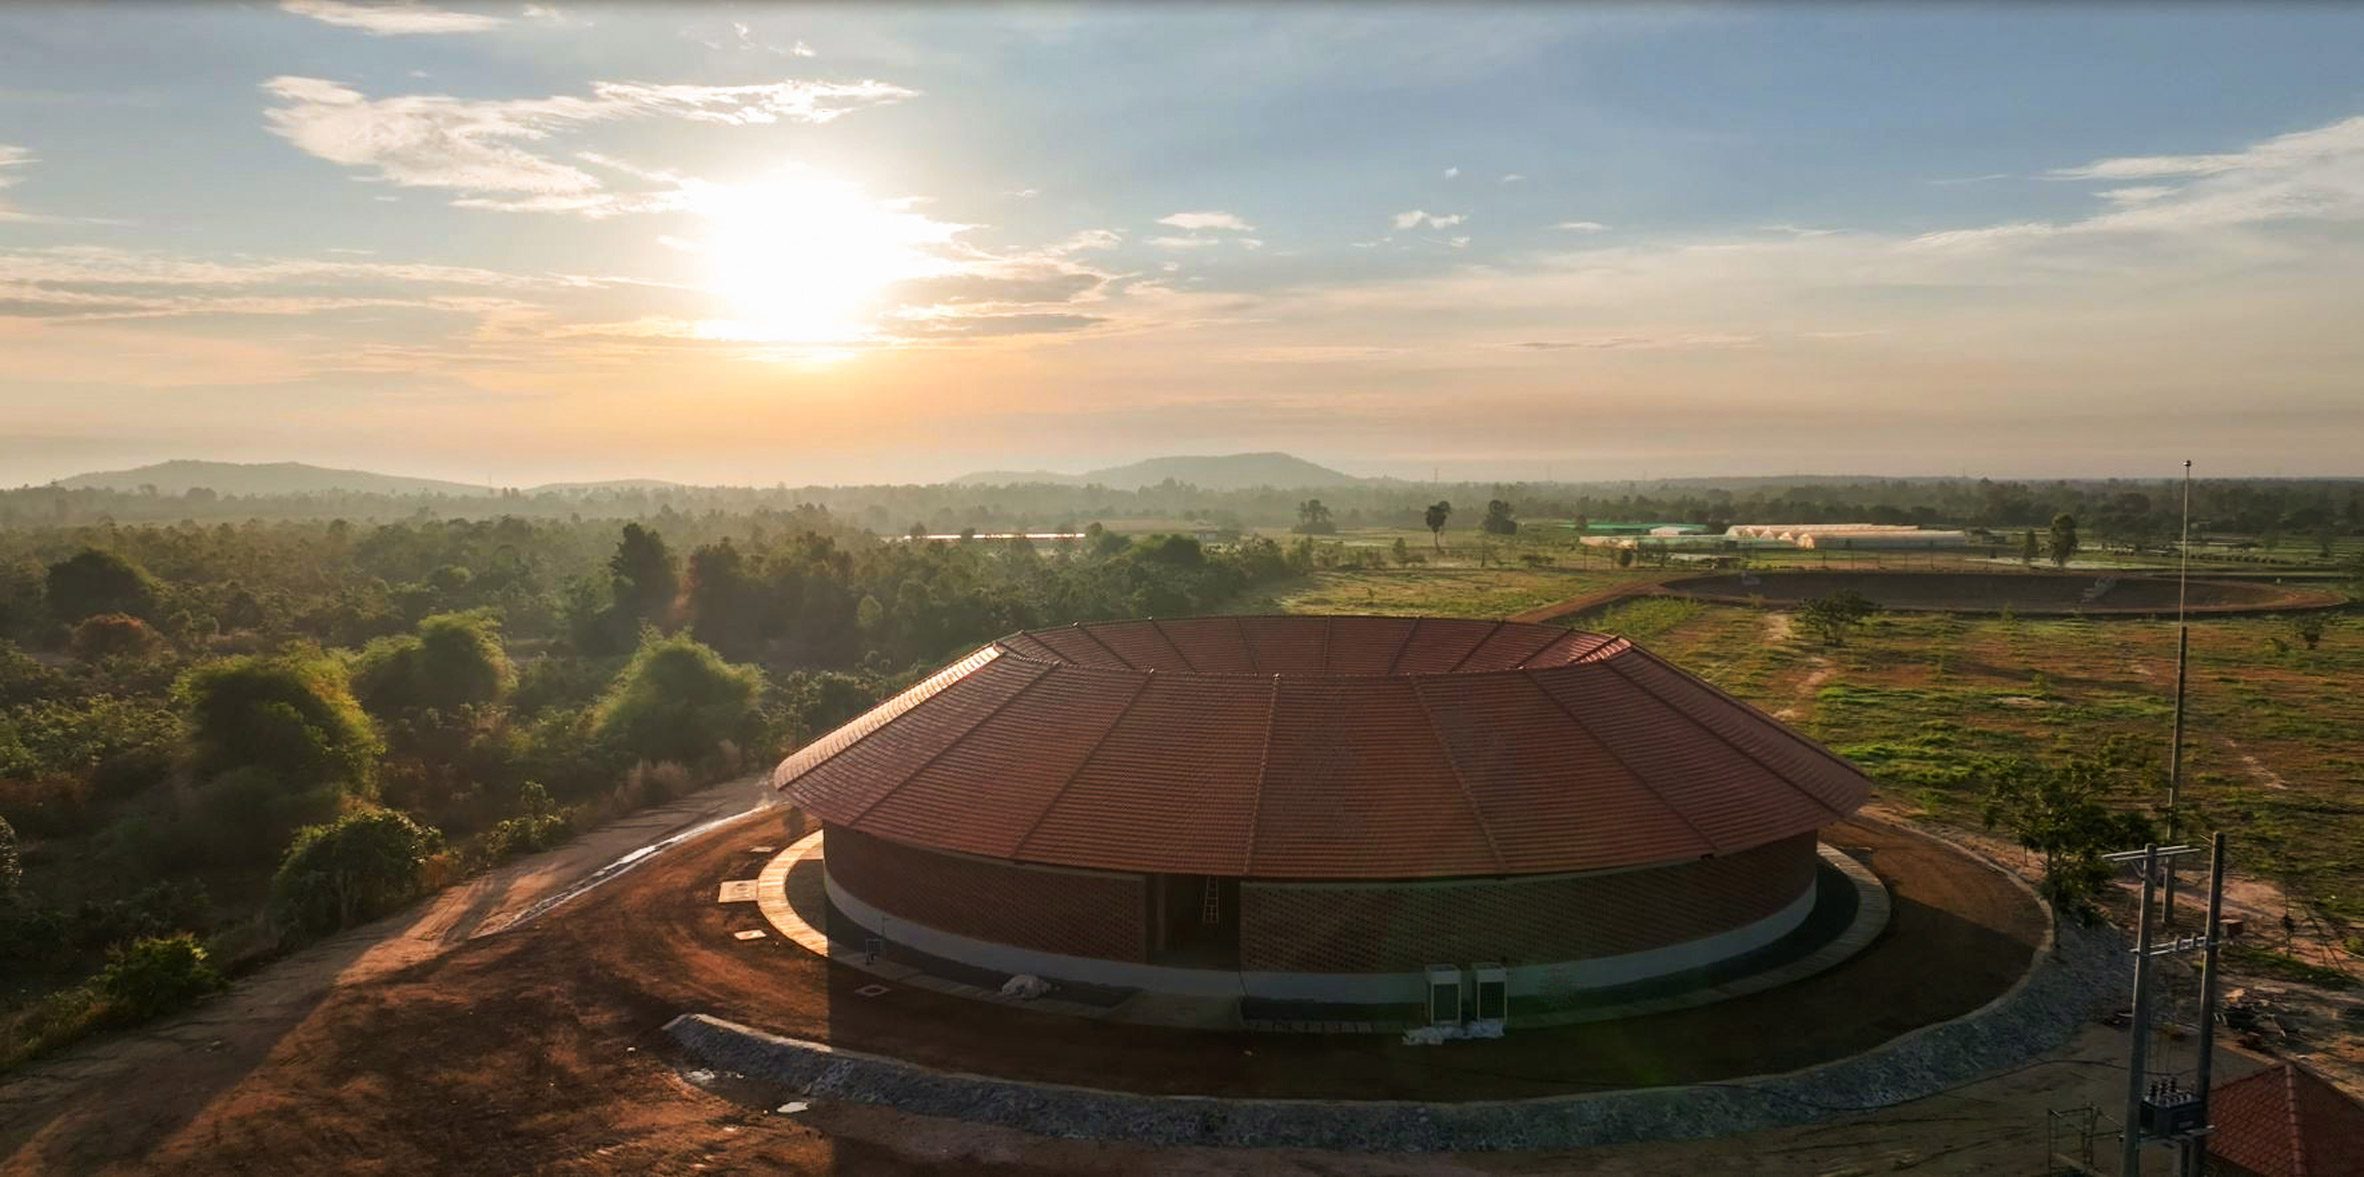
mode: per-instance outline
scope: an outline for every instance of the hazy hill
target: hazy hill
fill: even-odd
[[[194,460],[173,460],[127,470],[88,473],[59,480],[57,485],[72,488],[95,488],[134,492],[144,485],[152,485],[162,494],[179,495],[201,486],[225,495],[294,495],[335,491],[387,494],[481,495],[489,493],[487,487],[449,481],[318,467],[301,463],[240,463]]]
[[[1269,452],[1206,456],[1171,456],[1089,471],[1079,476],[1042,472],[981,472],[953,480],[958,485],[1003,485],[1025,483],[1069,485],[1097,484],[1117,489],[1136,489],[1172,480],[1210,490],[1236,490],[1263,487],[1290,488],[1345,485],[1367,481],[1284,453]]]

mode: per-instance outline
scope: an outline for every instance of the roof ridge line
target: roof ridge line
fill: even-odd
[[[1643,791],[1654,799],[1710,848],[1711,854],[1724,854],[1724,847],[1702,829],[1680,808],[1675,805],[1653,784],[1635,769],[1627,759],[1600,737],[1596,730],[1570,707],[1547,689],[1536,677],[1538,671],[1531,669],[1517,672],[1542,696],[1562,713],[1577,729],[1581,731],[1629,776]]]
[[[2308,1171],[2305,1127],[2301,1120],[2300,1107],[2299,1071],[2295,1062],[2286,1061],[2284,1068],[2285,1084],[2285,1097],[2290,1133],[2294,1177],[2306,1177]]]
[[[1450,769],[1477,826],[1487,845],[1498,872],[1509,873],[1509,867],[1482,807],[1478,803],[1451,745],[1437,726],[1437,718],[1422,688],[1421,679],[1409,680],[1412,693],[1420,706],[1429,729]]]
[[[1012,846],[1008,856],[1016,860],[1033,836],[1094,758],[1107,740],[1129,715],[1157,673],[1153,669],[1146,672],[1132,694],[1107,727],[1093,742],[1091,747]]]
[[[1678,706],[1656,690],[1623,671],[1613,660],[1603,663],[1622,678],[1700,730],[1706,732],[1752,761],[1785,784],[1837,818],[1845,818],[1849,813],[1834,806],[1798,784],[1766,762],[1764,758],[1738,744],[1729,737],[1702,722],[1686,709]],[[1690,675],[1637,647],[1633,648],[1655,663],[1689,679],[1706,685],[1720,699],[1747,707],[1744,703],[1721,691],[1694,675]],[[1860,776],[1862,771],[1817,745],[1808,742],[1808,746],[1845,770]],[[1787,725],[1772,721],[1780,730],[1789,731]]]
[[[1491,642],[1510,622],[1505,619],[1497,619],[1484,637],[1470,648],[1461,658],[1440,673],[1449,674],[1456,673],[1480,649]]]
[[[1259,763],[1251,812],[1251,821],[1244,847],[1240,873],[1244,878],[1250,874],[1254,863],[1260,830],[1261,814],[1270,762],[1283,676],[1276,673],[1271,676],[1271,690],[1267,714],[1267,724],[1260,747]]]
[[[1330,653],[1333,643],[1335,617],[1326,615],[1323,619],[1321,644],[1320,648],[1322,673],[1326,676],[1331,674]]]
[[[931,753],[912,769],[902,774],[901,780],[839,825],[854,826],[879,805],[901,791],[921,775],[938,760],[1050,675],[1053,667],[1044,666],[1022,686],[985,712],[953,738]]]
[[[1093,628],[1087,628],[1081,621],[1070,624],[1069,628],[1081,633],[1116,660],[1124,669],[1137,670],[1141,669],[1098,637]]]
[[[1526,656],[1508,670],[1527,670],[1536,659],[1562,643],[1571,641],[1577,631],[1566,628],[1561,634]]]
[[[1382,675],[1384,677],[1392,677],[1402,655],[1408,648],[1426,617],[1416,615],[1412,620],[1412,624],[1406,631]]]
[[[1152,617],[1147,619],[1150,626],[1163,642],[1169,646],[1182,661],[1187,672],[1194,674],[1201,673],[1185,650],[1165,632],[1159,619]]]
[[[1234,614],[1232,618],[1235,630],[1241,642],[1251,667],[1250,674],[1262,676],[1260,661],[1256,656],[1253,645],[1249,639],[1244,624],[1244,615]]]
[[[962,657],[945,665],[914,684],[881,701],[821,738],[825,740],[941,677],[952,674],[940,687],[858,734],[798,772],[796,780],[808,776],[892,724],[894,720],[943,693],[1006,655],[999,638]],[[767,786],[778,792],[786,787],[786,782],[778,779],[784,764],[815,745],[808,743],[803,748],[793,751],[777,765],[767,779]],[[961,671],[961,665],[975,659],[977,664]],[[1033,659],[1013,658],[1013,662],[1035,663]]]

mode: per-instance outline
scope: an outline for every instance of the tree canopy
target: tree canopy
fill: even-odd
[[[2080,544],[2076,520],[2072,514],[2061,513],[2054,516],[2049,526],[2048,553],[2057,567],[2065,567],[2079,549]]]
[[[117,613],[152,620],[157,607],[158,586],[144,569],[112,551],[85,549],[78,554],[48,566],[45,578],[45,597],[51,612],[58,620],[71,624],[97,614]]]
[[[175,693],[189,721],[194,768],[204,776],[249,767],[267,772],[287,787],[300,787],[332,782],[366,785],[381,747],[369,720],[353,697],[343,663],[331,656],[298,654],[276,657],[244,656],[201,665],[184,676]]]
[[[498,702],[515,683],[515,674],[503,647],[498,620],[484,613],[432,614],[421,621],[415,634],[376,639],[356,658],[352,677],[354,693],[371,712],[382,715],[429,708],[448,711]]]
[[[644,642],[597,708],[594,727],[600,739],[641,760],[695,765],[711,757],[725,740],[740,740],[764,683],[759,669],[728,663],[709,647],[687,636],[653,637]]]

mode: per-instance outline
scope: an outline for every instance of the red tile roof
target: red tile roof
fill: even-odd
[[[2209,1147],[2211,1156],[2260,1177],[2364,1177],[2364,1107],[2312,1072],[2289,1062],[2239,1080],[2216,1086],[2209,1109],[2214,1125]]]
[[[1546,873],[1647,865],[1737,852],[1814,830],[1857,809],[1870,785],[1853,767],[1762,714],[1619,638],[1524,623],[1370,617],[1217,617],[1090,624],[1013,634],[966,657],[783,761],[772,778],[821,820],[903,843],[1013,860],[1124,871],[1286,878],[1403,878]]]

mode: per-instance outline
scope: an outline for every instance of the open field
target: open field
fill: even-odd
[[[1324,570],[1273,585],[1231,604],[1230,611],[1249,612],[1419,615],[1490,618],[1507,616],[1643,578],[1646,574],[1596,565],[1591,570],[1453,567]]]

